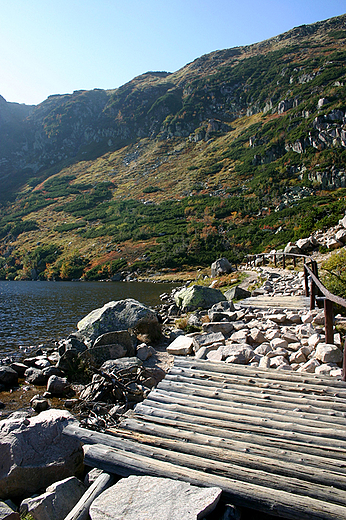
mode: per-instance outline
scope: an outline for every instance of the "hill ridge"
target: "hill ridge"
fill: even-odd
[[[345,212],[346,104],[346,14],[332,19],[296,28],[262,42],[243,47],[214,51],[198,58],[175,72],[148,71],[116,89],[79,90],[71,94],[53,95],[35,107],[15,106],[0,98],[0,180],[1,184],[0,231],[0,278],[31,278],[31,272],[46,278],[74,278],[81,274],[99,278],[123,268],[129,270],[167,268],[208,264],[221,254],[234,261],[249,253],[280,246],[320,227],[333,225]]]

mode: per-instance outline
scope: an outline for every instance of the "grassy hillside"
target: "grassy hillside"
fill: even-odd
[[[0,103],[0,136],[4,137],[0,151],[0,178],[3,202],[0,208],[0,278],[89,279],[109,278],[120,271],[145,271],[207,265],[222,255],[234,262],[242,259],[245,254],[282,246],[317,229],[335,224],[345,213],[346,181],[346,15],[313,25],[300,27],[270,40],[247,47],[218,51],[199,58],[176,73],[148,73],[113,91],[81,91],[67,96],[53,96],[40,105],[25,111],[25,119],[4,117]]]

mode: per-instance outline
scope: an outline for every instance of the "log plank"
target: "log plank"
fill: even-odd
[[[253,405],[251,399],[243,401],[244,403],[228,403],[225,405],[223,401],[217,401],[215,405],[215,399],[188,394],[189,386],[184,393],[172,390],[166,392],[161,385],[160,389],[154,389],[148,396],[149,400],[165,403],[175,403],[183,405],[188,405],[194,408],[203,408],[217,412],[228,414],[230,416],[235,413],[252,417],[263,417],[263,416],[285,422],[293,421],[297,424],[311,425],[318,428],[326,427],[345,428],[345,417],[337,417],[325,414],[321,416],[307,412],[303,414],[301,410],[281,408],[268,408],[264,406]]]
[[[84,446],[85,463],[90,466],[100,468],[107,472],[123,476],[134,474],[150,475],[183,480],[199,486],[217,486],[223,489],[226,498],[236,505],[249,507],[261,511],[267,512],[292,520],[309,520],[313,518],[317,520],[344,520],[346,516],[346,507],[332,502],[326,502],[307,496],[303,496],[261,486],[218,475],[211,475],[194,469],[176,465],[170,462],[158,460],[153,458],[97,444]]]
[[[214,372],[223,375],[229,374],[242,376],[246,378],[256,378],[259,380],[266,380],[273,383],[276,381],[280,383],[287,382],[291,384],[295,383],[320,387],[325,388],[332,388],[342,390],[346,393],[346,383],[330,376],[319,376],[306,373],[289,372],[289,373],[275,369],[261,369],[257,367],[251,367],[251,366],[204,360],[180,356],[174,357],[174,367],[178,367],[196,370],[206,370],[209,374]]]

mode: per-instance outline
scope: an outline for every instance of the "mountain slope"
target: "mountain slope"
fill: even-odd
[[[69,278],[88,273],[90,278],[111,275],[128,263],[134,268],[204,265],[221,253],[235,260],[247,252],[280,244],[333,221],[344,212],[346,137],[346,20],[346,15],[296,29],[256,45],[214,52],[198,59],[174,73],[149,72],[114,90],[78,91],[68,95],[52,96],[36,107],[12,106],[0,98],[0,174],[2,207],[0,225],[2,278],[36,276]],[[317,207],[311,212],[312,201]]]

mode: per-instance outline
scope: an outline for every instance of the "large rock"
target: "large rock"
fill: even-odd
[[[25,372],[24,376],[26,381],[26,382],[39,386],[44,386],[46,385],[48,380],[48,376],[44,374],[42,370],[37,368],[31,367],[29,367]]]
[[[239,344],[233,343],[228,345],[224,347],[220,347],[222,350],[222,358],[228,363],[243,364],[247,364],[254,355],[253,349],[249,346],[245,344]]]
[[[156,314],[146,306],[133,299],[125,299],[127,300],[113,301],[106,304],[101,308],[94,310],[82,319],[77,325],[79,333],[84,337],[86,342],[89,346],[101,335],[109,332],[129,330],[130,328],[142,341],[156,342],[161,336],[161,327]]]
[[[211,277],[215,277],[230,273],[232,271],[232,267],[229,261],[225,258],[221,258],[217,260],[211,265]]]
[[[101,366],[101,370],[108,373],[112,373],[116,374],[118,372],[122,370],[126,370],[132,373],[136,373],[139,367],[143,366],[143,362],[139,358],[135,357],[127,358],[121,358],[114,360],[108,360]]]
[[[225,341],[225,339],[224,335],[220,332],[212,332],[208,333],[196,334],[193,338],[193,344],[195,352],[197,352],[200,348],[205,347],[216,344],[219,345],[224,345]]]
[[[346,227],[346,216],[343,217],[343,218],[339,220],[339,224],[343,226],[345,229]]]
[[[7,419],[0,421],[0,498],[14,498],[32,494],[58,480],[77,474],[83,470],[83,454],[79,440],[62,435],[63,428],[68,424],[75,421],[72,415],[66,411],[53,409],[45,411],[34,417],[30,417],[25,414],[13,414]]]
[[[219,302],[227,300],[220,290],[202,286],[196,285],[190,286],[192,287],[182,289],[182,290],[175,294],[175,301],[178,307],[185,311],[194,310],[199,308],[208,309]]]
[[[247,298],[251,296],[251,292],[244,289],[238,286],[235,286],[230,289],[224,293],[224,295],[228,301],[235,300],[233,299],[237,300]]]
[[[47,391],[53,395],[57,396],[61,396],[66,395],[69,391],[71,387],[66,378],[61,377],[54,375],[53,375],[49,377],[47,384]]]
[[[56,482],[47,488],[45,493],[36,497],[26,499],[21,503],[20,510],[22,515],[27,515],[28,513],[36,520],[63,520],[73,508],[82,496],[86,489],[83,483],[75,477],[70,477],[60,481]]]
[[[216,507],[221,495],[221,489],[216,487],[204,488],[199,488],[188,483],[170,479],[147,476],[131,476],[121,480],[116,484],[105,491],[93,502],[90,508],[90,516],[92,520],[113,520],[117,518],[126,518],[126,520],[162,520],[166,519],[193,520],[202,519]]]

